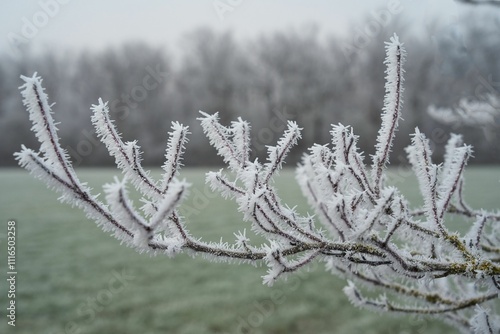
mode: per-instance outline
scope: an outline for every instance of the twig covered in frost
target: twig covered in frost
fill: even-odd
[[[190,184],[177,178],[189,130],[179,123],[173,123],[165,155],[164,172],[160,180],[155,180],[142,168],[140,148],[135,141],[124,143],[110,118],[107,104],[100,100],[93,108],[92,121],[100,138],[124,174],[124,178],[104,186],[106,204],[101,202],[86,185],[80,182],[65,151],[61,148],[49,103],[38,76],[23,77],[22,93],[35,133],[41,144],[39,152],[23,147],[16,157],[21,165],[61,194],[61,201],[83,208],[87,216],[124,243],[141,251],[171,255],[184,251],[202,255],[210,260],[221,261],[265,262],[269,268],[263,282],[271,286],[279,277],[290,274],[314,261],[323,261],[329,271],[346,278],[349,283],[344,290],[353,304],[379,311],[432,315],[453,324],[463,332],[498,333],[500,326],[497,304],[500,287],[500,238],[497,213],[472,210],[463,198],[464,170],[472,151],[471,147],[462,144],[460,136],[452,135],[447,145],[444,163],[440,165],[433,164],[428,139],[417,128],[407,149],[408,158],[417,177],[424,203],[423,208],[412,209],[400,190],[385,184],[385,175],[402,108],[404,48],[395,35],[387,45],[386,95],[382,112],[382,121],[370,170],[357,146],[358,138],[350,127],[340,124],[331,126],[332,145],[314,145],[303,157],[296,174],[297,181],[308,202],[316,214],[303,216],[282,202],[272,181],[281,168],[287,155],[300,138],[302,129],[294,122],[289,122],[283,135],[276,145],[268,147],[268,160],[264,163],[250,160],[250,125],[239,118],[228,126],[221,125],[217,114],[211,115],[201,112],[200,122],[206,135],[229,168],[206,173],[206,182],[223,197],[234,201],[253,232],[268,241],[262,245],[253,244],[245,231],[236,233],[234,243],[204,241],[191,235],[184,220],[177,210],[186,195]],[[445,218],[452,214],[459,215],[471,220],[470,231],[462,236],[449,230]],[[143,210],[137,210],[129,197],[126,185],[128,181],[142,194]],[[364,292],[368,288],[381,292],[378,298],[367,297]]]
[[[456,107],[452,108],[438,107],[431,105],[427,108],[427,112],[433,119],[454,129],[466,126],[480,128],[486,140],[491,141],[495,139],[500,127],[500,100],[498,96],[490,93],[480,97],[476,100],[472,100],[465,98],[460,99]]]
[[[386,75],[385,94],[382,116],[382,123],[377,136],[376,152],[373,158],[373,165],[372,167],[375,191],[378,192],[381,186],[381,179],[385,166],[389,160],[389,154],[401,114],[403,100],[402,96],[403,90],[404,75],[403,64],[405,59],[406,53],[396,34],[389,43],[386,43],[386,48],[387,56],[384,62],[387,66]]]
[[[427,111],[430,116],[439,122],[451,126],[469,126],[482,127],[486,135],[491,135],[488,131],[496,130],[495,127],[498,127],[500,116],[500,101],[497,96],[490,94],[486,94],[482,99],[473,101],[468,99],[463,98],[460,100],[455,108],[445,108],[432,105],[428,107]]]

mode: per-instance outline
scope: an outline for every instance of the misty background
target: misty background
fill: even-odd
[[[303,129],[303,137],[288,160],[293,167],[304,151],[314,143],[327,144],[332,122],[352,125],[367,160],[372,152],[379,124],[384,95],[384,43],[396,32],[407,48],[403,117],[393,149],[391,164],[406,164],[404,149],[410,142],[409,134],[418,126],[430,139],[438,162],[450,133],[463,133],[465,142],[474,146],[473,163],[500,163],[500,118],[487,128],[440,124],[427,114],[427,106],[454,107],[463,98],[482,101],[486,94],[498,95],[500,85],[500,7],[473,6],[451,1],[424,1],[418,6],[412,1],[360,1],[357,6],[339,1],[284,2],[277,1],[270,5],[257,1],[261,7],[249,1],[209,1],[188,5],[173,1],[165,1],[170,7],[162,13],[155,0],[141,5],[136,1],[115,2],[116,11],[100,10],[98,3],[88,2],[84,10],[94,9],[96,15],[85,12],[79,1],[44,0],[30,3],[27,8],[5,5],[1,15],[10,18],[1,27],[0,60],[0,166],[16,165],[13,154],[23,144],[34,149],[38,146],[19,93],[20,75],[31,75],[36,71],[43,79],[59,126],[61,141],[77,166],[113,165],[113,161],[98,140],[90,121],[90,108],[100,97],[109,103],[111,114],[125,140],[138,140],[146,165],[161,165],[171,122],[177,121],[190,126],[191,134],[184,161],[187,166],[220,164],[222,160],[209,145],[197,120],[199,110],[209,113],[219,112],[222,123],[226,125],[240,117],[251,122],[253,156],[265,159],[267,145],[275,145],[285,127],[287,120],[295,120]],[[145,21],[133,21],[140,15]],[[86,17],[85,24],[76,19]]]

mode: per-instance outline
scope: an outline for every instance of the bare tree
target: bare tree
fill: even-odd
[[[209,260],[252,263],[262,261],[269,267],[262,280],[270,286],[281,276],[289,275],[315,261],[324,261],[328,270],[349,280],[344,291],[353,304],[374,310],[405,314],[410,313],[433,316],[451,323],[464,333],[499,333],[500,319],[497,312],[500,281],[498,213],[472,209],[463,199],[464,170],[471,153],[471,146],[463,145],[459,135],[452,136],[447,145],[443,165],[432,163],[428,139],[417,128],[407,149],[409,160],[417,177],[425,205],[414,210],[399,190],[386,184],[386,170],[402,110],[405,50],[395,35],[387,45],[385,97],[381,123],[371,164],[367,165],[357,147],[358,138],[350,127],[340,124],[331,126],[332,145],[314,145],[304,157],[297,171],[297,181],[316,216],[303,216],[282,202],[272,181],[281,168],[288,153],[301,137],[301,128],[291,120],[282,137],[275,146],[268,147],[268,160],[264,163],[250,160],[250,124],[240,119],[226,126],[220,124],[218,114],[201,113],[200,122],[209,140],[227,165],[227,169],[207,173],[207,182],[224,197],[235,201],[252,230],[266,240],[265,244],[257,245],[251,241],[245,230],[236,233],[234,242],[205,242],[190,234],[186,222],[176,209],[186,196],[189,184],[177,178],[189,129],[178,123],[173,123],[165,155],[164,174],[160,180],[153,180],[141,165],[141,153],[136,141],[123,143],[109,116],[108,105],[101,100],[93,108],[92,121],[98,134],[124,175],[124,179],[104,186],[106,205],[93,195],[85,184],[80,182],[65,151],[61,148],[48,101],[39,77],[23,77],[22,93],[35,133],[41,144],[39,153],[25,147],[16,155],[20,164],[61,194],[62,201],[81,208],[106,231],[110,231],[117,239],[138,250],[171,256],[184,251],[201,255]],[[447,214],[458,215],[471,221],[469,230],[464,236],[450,231],[446,223]],[[141,211],[136,209],[127,194],[127,180],[143,195]],[[365,289],[376,290],[380,295],[374,299]]]

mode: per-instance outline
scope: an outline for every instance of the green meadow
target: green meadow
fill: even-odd
[[[1,169],[0,174],[0,278],[0,333],[43,333],[51,334],[74,333],[180,333],[184,334],[211,333],[343,333],[347,334],[404,333],[451,333],[456,331],[436,320],[405,316],[399,317],[360,310],[350,305],[341,290],[345,282],[325,271],[320,263],[313,264],[308,271],[301,272],[270,287],[264,286],[261,277],[266,271],[265,266],[254,267],[246,264],[211,263],[200,257],[193,258],[184,254],[172,258],[140,254],[123,245],[85,218],[81,210],[57,202],[58,195],[20,169]],[[204,174],[202,169],[187,169],[181,175],[193,184],[182,210],[189,220],[188,225],[193,234],[208,240],[234,240],[233,233],[245,227],[234,203],[213,195],[204,184]],[[467,174],[466,199],[475,208],[496,208],[500,202],[499,182],[500,169],[496,167],[471,167]],[[9,326],[7,315],[7,223],[10,219],[16,221],[16,327]],[[275,183],[289,206],[297,205],[302,212],[307,212],[307,206],[294,180],[293,170],[283,170]],[[95,193],[102,192],[101,185],[112,180],[120,172],[110,169],[79,169],[78,173],[82,180],[89,182]],[[389,180],[403,190],[411,201],[421,203],[415,179],[404,170],[393,169]],[[457,219],[450,221],[459,231],[464,229],[464,221]]]

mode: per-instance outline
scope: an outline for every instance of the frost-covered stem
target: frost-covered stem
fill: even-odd
[[[445,168],[447,168],[443,170],[444,177],[440,188],[442,189],[441,199],[437,205],[440,210],[439,215],[439,219],[443,219],[445,212],[447,212],[451,199],[459,185],[460,184],[465,167],[472,150],[467,146],[456,149],[453,156],[447,164],[445,159]]]
[[[119,134],[109,116],[109,109],[106,103],[99,99],[98,104],[92,107],[94,113],[92,117],[92,121],[99,137],[106,146],[109,152],[115,159],[116,164],[132,182],[143,195],[149,197],[154,196],[158,198],[162,195],[162,191],[153,180],[149,177],[147,172],[141,166],[140,153],[135,141],[131,142],[123,143]]]
[[[166,163],[162,166],[165,172],[163,175],[163,180],[162,184],[160,188],[162,194],[165,194],[168,190],[169,186],[177,175],[179,170],[182,165],[182,158],[187,141],[187,137],[189,133],[188,127],[183,127],[180,123],[176,122],[172,122],[172,130],[169,134],[168,146],[165,155]]]
[[[42,82],[41,78],[37,77],[36,71],[32,77],[20,76],[26,83],[19,88],[22,89],[23,102],[29,112],[33,125],[32,129],[41,143],[40,151],[44,153],[63,170],[69,182],[76,186],[76,176],[69,167],[69,162],[67,153],[61,148],[56,126],[52,116],[51,106],[41,84]]]
[[[373,157],[372,171],[373,175],[373,189],[378,194],[381,188],[382,176],[385,166],[389,160],[389,155],[398,125],[398,121],[401,116],[403,85],[403,64],[406,53],[397,35],[394,35],[389,43],[386,43],[387,56],[384,63],[387,65],[384,104],[382,115],[382,124],[377,138],[376,151]]]
[[[430,313],[425,311],[427,310],[431,313],[443,313],[447,312],[451,309],[461,309],[490,300],[496,297],[492,294],[491,294],[471,299],[461,299],[453,300],[445,295],[441,295],[439,291],[437,292],[427,293],[416,289],[412,289],[397,283],[390,283],[384,280],[380,276],[371,277],[359,272],[352,272],[351,275],[362,281],[366,284],[377,288],[381,288],[389,292],[394,292],[419,300],[421,300],[430,305],[435,305],[440,306],[443,308],[431,310],[429,307],[424,308],[414,309],[414,312],[411,312],[411,307],[404,310],[399,310],[400,312],[411,313]],[[345,274],[349,274],[347,270],[340,267],[335,268]],[[446,309],[441,306],[445,305]],[[397,311],[395,308],[393,311]]]
[[[283,136],[275,147],[271,146],[268,147],[269,157],[269,161],[266,167],[266,175],[264,178],[264,184],[268,184],[276,172],[277,170],[281,169],[283,163],[285,158],[293,146],[296,145],[297,141],[301,138],[300,129],[294,121],[288,121],[288,127]]]
[[[460,99],[457,106],[454,108],[439,108],[432,105],[428,107],[427,111],[430,116],[439,122],[453,126],[464,126],[464,125],[480,127],[484,129],[493,129],[496,123],[495,119],[500,115],[500,101],[497,95],[487,94],[476,101],[471,101],[465,98]]]
[[[232,126],[232,130],[234,134],[234,140],[237,151],[239,154],[239,163],[241,168],[244,168],[247,163],[249,159],[250,147],[250,126],[248,122],[244,121],[239,117],[237,122],[233,122]]]
[[[223,157],[224,161],[233,169],[237,169],[239,165],[239,158],[236,152],[236,148],[229,137],[232,135],[232,131],[219,123],[218,113],[210,115],[202,111],[199,111],[203,117],[198,118],[202,126],[204,132],[211,142],[209,143],[218,150],[218,154]]]
[[[118,238],[123,240],[125,236],[132,237],[132,232],[115,219],[105,206],[98,201],[85,190],[79,187],[69,183],[56,172],[33,151],[23,146],[21,151],[16,154],[16,158],[21,166],[27,169],[38,178],[46,181],[49,187],[53,187],[63,194],[60,198],[63,202],[74,203],[84,210],[91,219],[95,219],[99,225],[104,221],[110,223],[112,227],[119,231],[124,233],[124,235],[115,234]],[[105,227],[106,231],[110,228]]]
[[[437,198],[437,182],[438,178],[437,173],[437,166],[433,164],[432,165],[430,148],[428,141],[422,133],[417,128],[412,139],[412,146],[407,147],[408,157],[413,167],[418,179],[421,192],[424,198],[424,210],[426,211],[426,215],[436,226],[442,235],[447,235],[447,232],[442,224],[441,213],[438,209]]]
[[[331,217],[330,216],[327,209],[325,204],[320,202],[319,201],[309,181],[308,181],[304,184],[306,184],[305,188],[307,189],[308,195],[312,198],[312,202],[314,206],[318,208],[319,212],[323,218],[325,220],[328,222],[328,226],[331,226],[336,232],[338,234],[341,241],[345,241],[345,237],[343,232],[341,228],[337,227],[335,220]]]
[[[265,197],[264,200],[268,207],[274,214],[276,216],[285,224],[293,230],[305,237],[311,240],[311,241],[322,242],[322,239],[306,231],[298,225],[296,221],[291,217],[284,213],[284,211],[278,204],[277,196],[273,191],[270,195]]]

